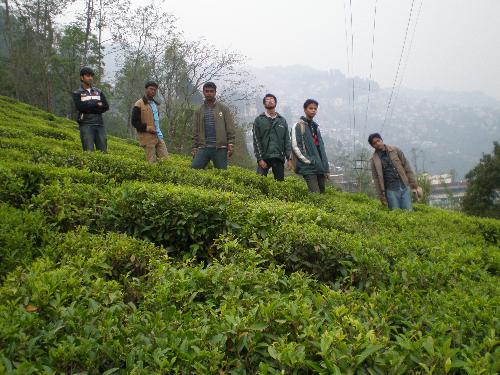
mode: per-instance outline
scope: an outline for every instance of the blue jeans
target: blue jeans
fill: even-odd
[[[213,162],[215,168],[220,169],[227,169],[228,162],[227,153],[227,148],[205,147],[199,149],[193,159],[191,167],[195,169],[204,169],[208,164],[210,160]]]
[[[81,140],[83,151],[94,151],[94,143],[96,149],[106,153],[107,149],[107,143],[106,132],[104,126],[88,125],[80,125],[79,127]]]
[[[397,190],[387,190],[385,194],[387,199],[389,209],[393,210],[394,209],[412,210],[412,204],[409,187],[402,187]]]

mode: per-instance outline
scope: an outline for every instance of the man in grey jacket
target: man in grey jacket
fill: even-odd
[[[417,185],[414,174],[409,163],[404,154],[399,148],[384,144],[382,138],[379,133],[374,133],[369,135],[368,142],[375,150],[371,159],[371,169],[374,182],[377,193],[382,204],[389,207],[389,209],[397,209],[412,210],[412,204],[410,190],[415,194],[417,190]]]

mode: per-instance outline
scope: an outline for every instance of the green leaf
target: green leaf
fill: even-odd
[[[270,356],[274,359],[279,360],[280,357],[278,352],[277,351],[274,346],[269,345],[268,348],[268,352]]]
[[[428,336],[422,345],[429,355],[434,355],[434,341],[432,337],[430,336]]]
[[[119,368],[114,368],[110,369],[104,372],[103,375],[109,375],[114,373],[120,370]]]
[[[448,357],[445,362],[444,369],[445,369],[445,373],[448,373],[451,368],[452,363],[450,358]]]
[[[365,361],[366,358],[375,352],[383,348],[383,345],[378,344],[376,345],[369,345],[361,354],[357,356],[357,360],[356,362],[358,365]]]

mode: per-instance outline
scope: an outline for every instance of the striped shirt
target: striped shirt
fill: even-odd
[[[205,137],[205,142],[207,147],[215,147],[216,143],[216,135],[215,122],[214,109],[207,106],[206,106],[204,114]]]

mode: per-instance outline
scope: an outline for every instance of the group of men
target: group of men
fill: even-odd
[[[283,181],[285,176],[285,161],[289,169],[302,176],[311,192],[325,193],[325,181],[329,178],[329,164],[319,126],[314,120],[318,110],[318,101],[308,98],[303,105],[304,115],[289,129],[286,119],[276,111],[277,99],[274,94],[266,94],[263,99],[264,111],[254,120],[252,129],[254,152],[257,162],[257,173],[265,177],[271,169],[275,180]],[[227,169],[228,159],[234,153],[235,135],[234,119],[228,107],[216,99],[217,87],[213,82],[207,82],[203,86],[204,103],[195,111],[193,129],[192,168],[203,170],[211,160],[215,168]],[[391,209],[412,209],[411,192],[417,192],[417,186],[411,166],[400,149],[396,147],[385,145],[379,133],[369,135],[368,142],[375,150],[371,159],[371,167],[375,186],[380,202]],[[90,68],[84,67],[80,72],[81,87],[73,93],[73,97],[77,110],[82,146],[84,151],[98,150],[107,152],[107,144],[102,114],[109,109],[109,105],[102,91],[92,86],[94,73]],[[160,103],[155,99],[159,85],[154,81],[148,81],[145,85],[145,92],[143,97],[135,102],[132,111],[131,122],[137,131],[139,143],[145,150],[146,159],[150,164],[168,157],[168,152],[160,126]]]

